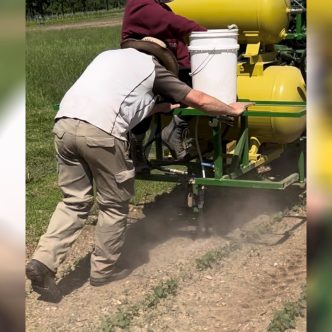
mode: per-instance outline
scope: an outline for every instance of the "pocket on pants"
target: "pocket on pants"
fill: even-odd
[[[135,176],[135,170],[133,169],[128,170],[122,171],[116,174],[115,173],[115,178],[117,183],[120,184],[128,180],[129,180]]]
[[[54,135],[54,147],[57,155],[60,155],[60,151],[62,150],[63,144],[63,137],[65,133],[65,131],[56,127],[54,127],[52,131]],[[59,170],[57,166],[57,168],[59,174]]]
[[[53,129],[52,131],[58,139],[62,139],[65,133],[65,132],[62,128],[58,128],[60,127],[56,125],[58,124],[56,124]]]
[[[115,174],[115,180],[117,184],[118,188],[119,197],[120,197],[122,201],[128,201],[134,194],[134,184],[135,170],[133,167],[132,169],[126,170],[120,172]]]
[[[86,144],[90,147],[114,147],[115,143],[115,141],[114,137],[86,137]]]

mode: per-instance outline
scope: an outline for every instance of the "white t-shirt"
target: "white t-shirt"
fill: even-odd
[[[155,103],[155,96],[152,91],[155,75],[155,67],[152,56],[147,55],[132,49],[121,49],[117,50],[106,51],[100,54],[94,59],[75,83],[67,92],[61,102],[56,118],[66,117],[75,118],[86,121],[95,126],[121,139],[126,139],[125,134],[144,118],[148,115]]]

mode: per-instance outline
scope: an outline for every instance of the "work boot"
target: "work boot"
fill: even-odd
[[[31,280],[32,289],[38,293],[45,296],[50,297],[56,300],[61,296],[60,292],[57,287],[55,281],[55,273],[52,271],[45,265],[38,260],[32,259],[26,266],[26,274],[27,278]]]
[[[173,158],[177,160],[181,160],[190,159],[194,154],[193,139],[188,137],[189,131],[188,126],[188,122],[175,115],[174,114],[171,121],[162,131],[161,135],[163,142],[171,152]]]
[[[140,173],[149,170],[149,166],[148,166],[146,158],[144,154],[144,142],[145,134],[136,134],[131,133],[130,136],[130,156],[133,161],[135,168],[136,173]]]

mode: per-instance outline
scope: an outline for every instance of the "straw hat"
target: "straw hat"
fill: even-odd
[[[121,48],[133,48],[139,51],[155,56],[160,63],[168,70],[178,76],[178,64],[176,59],[173,53],[168,49],[167,50],[166,44],[162,41],[156,38],[152,37],[146,37],[141,40],[132,39],[128,39],[124,40],[121,44]]]

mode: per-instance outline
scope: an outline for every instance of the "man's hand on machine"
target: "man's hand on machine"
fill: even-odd
[[[232,115],[220,115],[219,117],[220,121],[230,126],[234,126],[235,122],[235,118],[239,116],[244,112],[246,111],[248,107],[254,105],[254,103],[252,102],[235,102],[228,105],[232,108]]]
[[[244,112],[246,111],[248,107],[253,105],[256,103],[252,102],[235,102],[228,105],[232,108],[232,116],[239,116]]]
[[[181,101],[181,102],[194,108],[199,109],[211,116],[222,116],[237,117],[241,115],[248,107],[255,103],[249,102],[235,102],[228,105],[220,100],[203,92],[198,90],[192,89]]]

